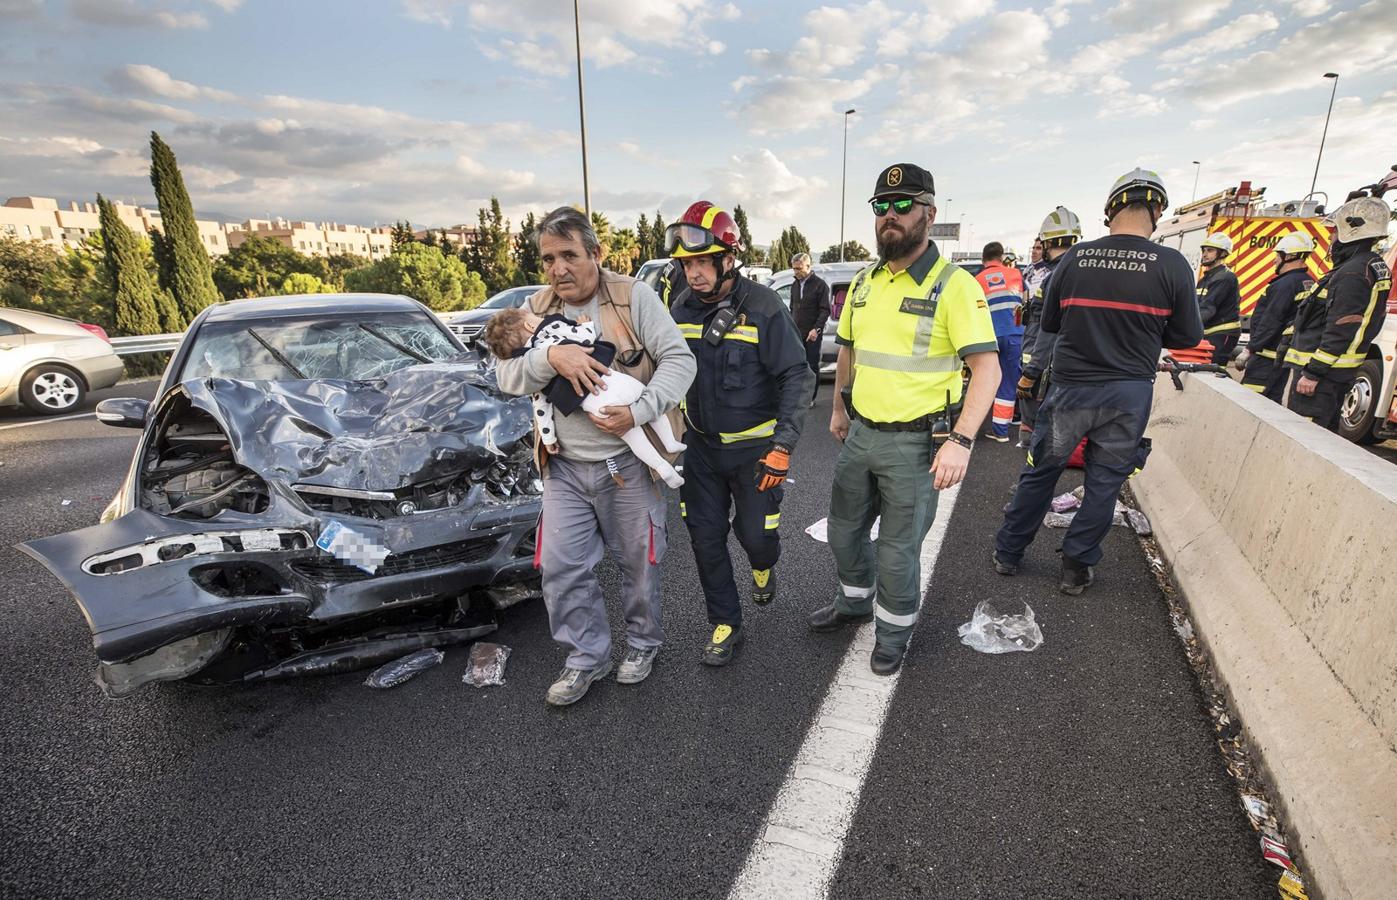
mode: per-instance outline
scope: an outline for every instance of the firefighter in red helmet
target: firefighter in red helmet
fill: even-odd
[[[736,222],[728,212],[699,200],[666,230],[666,251],[682,265],[688,286],[673,300],[671,312],[697,361],[698,373],[686,396],[687,446],[680,512],[688,526],[713,633],[702,655],[707,665],[726,665],[744,639],[742,606],[728,549],[729,518],[750,563],[752,600],[760,605],[771,602],[776,592],[775,566],[779,556],[780,505],[791,456],[801,432],[814,377],[806,361],[805,347],[789,312],[775,292],[741,275],[738,254],[743,250]]]

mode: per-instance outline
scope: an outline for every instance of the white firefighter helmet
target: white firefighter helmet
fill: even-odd
[[[1316,243],[1309,233],[1301,231],[1293,231],[1280,238],[1274,248],[1274,252],[1284,256],[1309,254],[1316,250]]]
[[[1063,206],[1058,206],[1054,211],[1048,214],[1043,221],[1037,237],[1046,245],[1050,243],[1057,245],[1073,243],[1081,239],[1082,235],[1080,220],[1074,213]]]
[[[1229,236],[1221,232],[1217,232],[1207,235],[1200,245],[1201,248],[1212,248],[1220,251],[1223,256],[1227,256],[1232,252],[1233,246],[1233,241]]]
[[[1108,220],[1118,208],[1133,202],[1142,202],[1159,205],[1162,209],[1167,208],[1169,204],[1167,193],[1159,175],[1153,171],[1136,168],[1119,177],[1111,188],[1105,208]]]
[[[1383,200],[1371,197],[1359,197],[1345,203],[1333,211],[1328,221],[1336,230],[1336,237],[1339,242],[1345,243],[1372,238],[1384,238],[1387,234],[1392,212]]]

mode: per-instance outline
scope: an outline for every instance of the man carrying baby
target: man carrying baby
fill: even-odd
[[[680,432],[677,408],[695,374],[696,363],[676,325],[654,291],[642,282],[600,268],[601,244],[586,215],[568,206],[552,211],[539,222],[535,237],[549,286],[528,300],[529,312],[542,318],[558,314],[573,323],[594,322],[596,341],[592,347],[579,341],[537,342],[521,355],[497,360],[497,379],[502,392],[517,395],[541,393],[557,375],[582,399],[604,392],[609,371],[626,374],[644,386],[638,398],[627,405],[611,405],[554,416],[552,442],[536,433],[545,497],[538,535],[538,560],[552,635],[569,653],[565,668],[546,694],[549,705],[567,706],[582,698],[592,683],[611,672],[611,635],[604,599],[594,570],[606,548],[622,571],[621,589],[628,649],[617,676],[618,683],[635,684],[647,678],[662,642],[659,567],[666,547],[665,504],[652,470],[632,451],[624,436],[667,415],[670,435]],[[593,355],[607,346],[615,347],[609,365]],[[547,395],[558,405],[557,389]]]

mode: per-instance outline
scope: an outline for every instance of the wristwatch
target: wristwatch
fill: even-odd
[[[973,439],[951,429],[947,436],[948,441],[959,445],[968,450],[972,450],[974,442]]]

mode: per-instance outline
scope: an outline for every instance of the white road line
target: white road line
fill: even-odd
[[[729,895],[730,900],[756,900],[825,898],[837,869],[899,675],[883,678],[870,673],[869,663],[874,644],[874,623],[861,625],[829,689]],[[936,518],[920,552],[923,597],[930,581],[959,492],[959,486],[940,493]]]
[[[96,414],[90,411],[85,413],[73,414],[63,416],[49,417],[34,421],[0,426],[0,431],[22,428],[88,417],[92,417]]]

